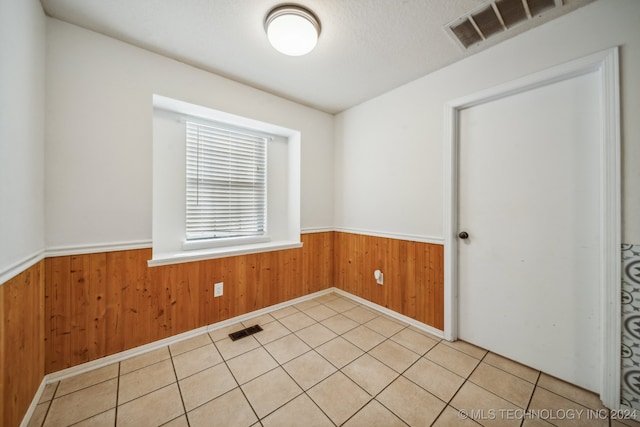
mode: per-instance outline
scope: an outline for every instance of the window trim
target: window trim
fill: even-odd
[[[299,241],[277,241],[259,244],[241,245],[195,250],[184,252],[165,253],[160,255],[154,255],[151,260],[146,261],[149,267],[168,265],[180,263],[222,258],[233,256],[244,255],[267,252],[290,249],[300,248],[304,245]]]
[[[243,236],[224,238],[195,239],[191,240],[185,240],[182,244],[182,249],[186,251],[211,248],[228,247],[242,245],[249,245],[270,242],[272,238],[268,235],[257,235],[253,236]]]
[[[262,133],[274,135],[280,138],[282,150],[286,150],[286,163],[282,162],[286,167],[286,199],[281,206],[282,216],[287,221],[281,221],[276,229],[268,228],[267,236],[271,237],[271,241],[266,242],[229,239],[222,243],[235,243],[231,245],[201,248],[188,244],[184,247],[186,240],[185,233],[178,241],[174,222],[167,230],[163,225],[166,218],[160,221],[156,217],[168,204],[168,199],[157,201],[165,197],[163,183],[167,178],[158,179],[157,175],[168,163],[156,159],[157,142],[155,134],[153,144],[154,155],[152,242],[152,259],[148,261],[148,266],[156,266],[264,252],[303,247],[300,238],[300,219],[301,135],[299,131],[277,125],[235,115],[158,95],[153,95],[153,118],[155,127],[156,110],[178,116],[189,116],[208,122],[220,122]],[[182,199],[178,208],[184,210],[186,202]],[[169,204],[170,209],[174,209],[173,204]]]

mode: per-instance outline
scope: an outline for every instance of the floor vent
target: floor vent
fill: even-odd
[[[234,341],[235,341],[242,338],[247,337],[263,330],[261,326],[257,325],[254,325],[241,330],[236,332],[230,333],[229,336],[233,342]]]
[[[551,9],[562,6],[562,0],[492,0],[483,4],[483,5],[447,24],[445,28],[451,36],[455,40],[465,49],[480,43],[497,34],[507,31],[519,24],[537,17]]]

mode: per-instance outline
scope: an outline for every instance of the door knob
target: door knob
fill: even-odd
[[[463,231],[459,233],[458,236],[461,239],[466,239],[470,236],[469,235],[466,231]]]

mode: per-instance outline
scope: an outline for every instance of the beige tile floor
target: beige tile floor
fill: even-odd
[[[611,426],[640,425],[628,420],[612,420],[595,395],[462,341],[452,343],[444,341],[336,294],[328,294],[250,320],[54,383],[48,384],[28,426],[265,426],[468,426]],[[227,333],[258,323],[265,330],[232,343]]]

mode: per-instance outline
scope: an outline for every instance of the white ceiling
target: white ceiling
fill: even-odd
[[[316,49],[304,57],[288,57],[277,52],[268,43],[263,26],[264,19],[269,10],[283,2],[278,0],[40,0],[46,13],[55,18],[89,29],[326,112],[337,113],[429,73],[588,3],[594,0],[564,0],[564,5],[465,51],[446,33],[444,25],[486,3],[482,0],[296,0],[299,4],[313,11],[321,22],[322,30]]]

